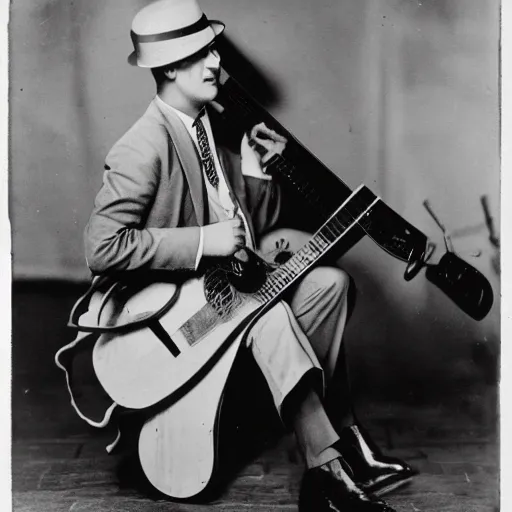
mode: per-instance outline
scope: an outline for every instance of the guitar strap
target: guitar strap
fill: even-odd
[[[79,353],[87,350],[92,351],[94,345],[101,335],[139,329],[148,326],[174,355],[180,352],[178,348],[158,321],[161,317],[176,301],[179,295],[179,290],[157,310],[149,311],[135,315],[125,315],[121,318],[110,318],[108,314],[104,314],[106,304],[111,301],[120,303],[142,286],[151,282],[156,277],[149,274],[136,276],[132,276],[131,280],[117,280],[110,277],[95,277],[89,288],[76,302],[70,314],[68,326],[77,329],[78,333],[75,339],[70,343],[62,347],[55,355],[55,363],[65,374],[67,387],[72,405],[79,417],[95,428],[105,428],[109,426],[115,413],[120,406],[113,400],[103,413],[101,419],[95,420],[81,410],[76,399],[76,395],[73,390],[73,360]],[[116,439],[106,447],[107,452],[111,453],[120,439],[120,431],[118,426]]]
[[[79,407],[73,391],[73,378],[72,363],[75,356],[80,352],[91,348],[100,336],[98,333],[82,332],[78,332],[76,338],[70,343],[62,347],[55,355],[55,364],[65,372],[67,389],[71,400],[71,404],[80,418],[93,427],[100,429],[105,428],[110,425],[113,415],[118,405],[116,402],[112,401],[111,405],[104,411],[103,416],[99,421],[93,419],[84,413]],[[118,426],[117,429],[117,434],[114,440],[106,446],[106,452],[111,453],[119,442],[121,434]],[[89,311],[79,318],[87,321],[93,314]]]

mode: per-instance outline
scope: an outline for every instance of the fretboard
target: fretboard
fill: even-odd
[[[307,271],[323,256],[336,245],[341,242],[348,232],[352,228],[369,217],[373,208],[381,200],[365,186],[361,184],[331,216],[306,244],[285,263],[269,274],[263,285],[254,295],[260,302],[265,303],[272,301]]]

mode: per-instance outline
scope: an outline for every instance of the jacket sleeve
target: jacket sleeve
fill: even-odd
[[[161,160],[157,150],[148,137],[144,139],[139,136],[134,140],[126,139],[116,144],[107,157],[102,187],[96,198],[94,209],[85,230],[85,246],[87,263],[91,271],[96,274],[122,270],[147,269],[194,269],[201,229],[197,227],[163,228],[145,227],[145,222],[156,195],[161,171]]]

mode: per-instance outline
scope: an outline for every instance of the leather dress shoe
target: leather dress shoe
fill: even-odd
[[[405,462],[397,458],[384,455],[371,439],[367,432],[361,427],[357,425],[344,428],[335,446],[341,454],[353,472],[353,478],[356,484],[365,492],[380,496],[388,493],[410,482],[418,472]]]
[[[342,458],[338,458],[343,470],[335,473],[319,468],[309,469],[304,476],[301,487],[299,499],[299,512],[396,512],[388,504],[366,493],[356,486],[346,472],[350,472]]]

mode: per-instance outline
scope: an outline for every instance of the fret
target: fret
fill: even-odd
[[[327,246],[330,242],[327,238],[324,230],[323,230],[319,232],[313,237],[322,245],[325,246],[327,243]]]
[[[287,285],[295,278],[295,274],[293,273],[285,273],[284,276],[284,281],[285,285]]]
[[[313,237],[310,242],[310,246],[311,245],[313,249],[313,254],[316,256],[318,254],[322,253],[322,249],[321,245],[315,237]]]
[[[325,232],[331,244],[335,239],[336,241],[340,234],[339,231],[334,228],[332,229],[330,228]]]
[[[314,237],[312,237],[309,242],[308,245],[313,256],[316,257],[317,257],[320,252],[321,254],[321,252],[320,248],[316,245],[316,241],[315,241]]]
[[[270,292],[271,291],[263,291],[263,292],[259,294],[257,294],[261,296],[264,302],[266,302],[270,301],[272,296]]]
[[[306,244],[304,247],[304,251],[308,256],[313,252],[314,254],[315,250],[315,249],[312,243],[312,242],[311,238]]]
[[[291,272],[284,272],[282,278],[286,286],[295,276],[295,273]]]
[[[299,271],[300,271],[299,265],[297,263],[292,257],[286,263],[286,265],[290,266],[294,272]]]
[[[324,232],[326,231],[323,231],[319,233],[317,235],[324,245],[325,246],[330,244],[328,243],[332,243],[332,241],[328,238],[326,233]]]
[[[315,239],[313,238],[309,241],[309,245],[313,248],[314,252],[318,252],[320,250],[320,246],[318,246]]]
[[[313,259],[312,255],[308,252],[307,251],[303,251],[296,254],[298,254],[299,263],[304,267],[308,266]]]
[[[318,235],[317,235],[314,237],[316,245],[318,246],[321,252],[323,252],[328,245],[329,245],[322,236]]]
[[[301,248],[293,257],[293,258],[295,262],[301,271],[304,269],[304,252]]]
[[[313,258],[314,257],[311,251],[309,246],[309,242],[308,241],[308,245],[305,246],[304,250],[300,254],[301,258],[301,262],[306,265],[310,263],[310,262]]]
[[[270,294],[273,296],[277,295],[283,288],[282,286],[279,286],[275,283],[273,283],[270,288]]]
[[[285,267],[280,267],[274,271],[274,275],[279,279],[285,279],[286,277],[286,271]]]
[[[348,226],[354,221],[353,217],[347,212],[343,212],[335,217],[336,221],[329,224],[329,229],[333,231],[336,237],[340,236],[346,228]]]
[[[332,223],[327,226],[326,225],[325,231],[327,231],[333,238],[337,238],[340,234],[340,230],[338,226],[336,224]]]
[[[322,252],[325,245],[324,241],[322,239],[317,232],[316,236],[315,234],[312,239],[319,251]]]
[[[277,283],[278,284],[282,286],[286,284],[286,283],[281,275],[274,275],[274,278]]]

